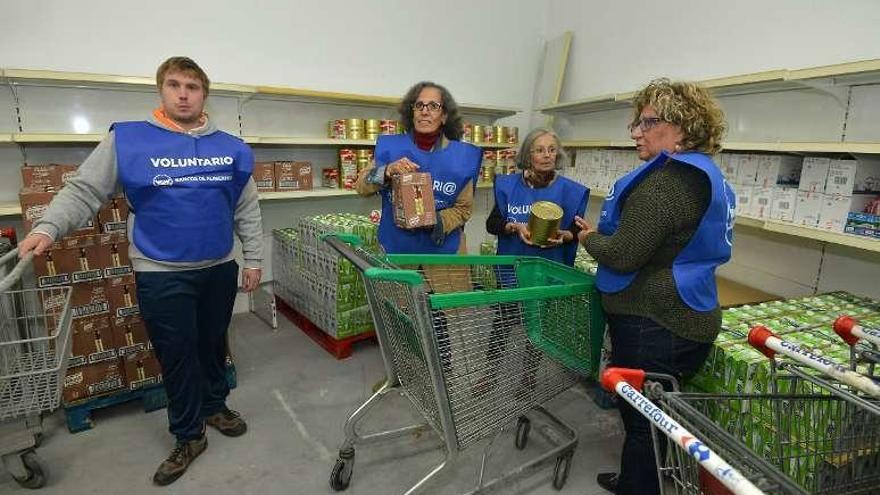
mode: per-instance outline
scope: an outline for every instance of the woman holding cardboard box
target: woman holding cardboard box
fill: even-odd
[[[479,173],[482,153],[476,146],[459,141],[462,134],[462,122],[456,102],[444,87],[431,82],[419,82],[405,94],[399,108],[400,115],[406,134],[379,136],[375,152],[375,166],[366,169],[360,174],[355,188],[362,197],[378,193],[382,196],[382,213],[378,234],[380,244],[387,253],[423,253],[432,254],[466,252],[463,229],[473,210],[474,185]],[[391,187],[395,177],[414,172],[429,173],[431,178],[426,190],[417,191],[423,199],[433,196],[433,204],[423,204],[423,217],[435,212],[433,225],[424,225],[431,222],[415,222],[414,229],[395,221],[395,205]],[[417,176],[406,180],[426,180],[426,176]],[[412,189],[410,199],[417,202],[416,192]]]
[[[718,152],[725,127],[723,112],[705,89],[694,84],[660,79],[651,82],[635,96],[633,120],[628,129],[644,164],[617,180],[604,201],[597,230],[581,218],[577,218],[579,242],[599,262],[596,283],[601,293],[612,343],[611,365],[669,374],[680,378],[695,373],[704,362],[721,327],[721,314],[718,301],[714,269],[730,259],[736,199],[710,155]],[[597,482],[611,493],[621,494],[660,494],[649,422],[624,401],[618,402],[626,433],[619,473],[600,473]]]

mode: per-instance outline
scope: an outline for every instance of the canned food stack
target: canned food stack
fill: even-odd
[[[346,119],[346,138],[356,140],[365,139],[365,124],[364,119],[356,118]]]
[[[391,119],[372,119],[349,118],[347,119],[336,119],[328,121],[328,137],[332,139],[358,139],[375,140],[381,135],[391,135],[404,132],[401,125],[398,121]]]
[[[476,124],[465,122],[463,125],[462,141],[478,144],[482,143],[501,144],[509,144],[514,145],[518,144],[518,127],[498,126]]]
[[[372,140],[376,140],[381,133],[380,120],[378,119],[365,119],[365,133],[366,139]]]
[[[338,175],[339,179],[339,187],[346,189],[354,189],[357,178],[358,170],[358,164],[357,151],[353,149],[339,149],[339,171]]]
[[[277,295],[294,309],[302,314],[334,339],[343,339],[372,329],[372,317],[366,302],[365,290],[354,266],[320,241],[321,234],[340,232],[355,234],[363,240],[365,249],[378,251],[377,228],[367,217],[346,213],[314,216],[301,219],[298,227],[273,231],[273,271],[278,274],[275,283]]]
[[[497,152],[494,150],[483,150],[483,159],[481,165],[479,181],[477,182],[484,184],[490,184],[494,182],[497,159]]]

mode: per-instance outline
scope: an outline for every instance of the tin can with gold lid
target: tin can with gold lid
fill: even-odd
[[[491,125],[483,126],[483,143],[494,143],[496,138],[496,127]]]
[[[365,132],[366,139],[375,140],[377,139],[381,132],[380,121],[379,119],[366,119],[365,124],[366,134]]]
[[[545,201],[539,201],[532,204],[528,224],[532,242],[537,245],[547,245],[550,238],[554,237],[559,229],[560,223],[563,215],[563,211],[561,207],[553,202]]]
[[[472,131],[472,143],[482,143],[484,135],[484,130],[483,126],[478,124],[474,124]]]
[[[507,127],[503,126],[494,126],[494,142],[499,144],[503,144],[507,143]]]
[[[365,134],[364,131],[364,120],[358,118],[346,119],[346,137],[349,139],[364,139]]]
[[[335,139],[346,139],[346,121],[342,119],[329,120],[328,131],[328,137]]]
[[[473,142],[474,124],[465,122],[463,125],[463,132],[462,136],[461,141],[466,142]]]
[[[518,127],[513,126],[506,128],[507,144],[518,144]]]

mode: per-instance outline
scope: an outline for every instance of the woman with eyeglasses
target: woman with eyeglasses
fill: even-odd
[[[629,129],[639,157],[646,163],[617,180],[604,201],[597,230],[580,217],[576,219],[579,241],[599,263],[596,282],[602,296],[612,344],[611,365],[669,374],[681,379],[694,374],[703,364],[722,325],[714,270],[731,257],[735,194],[710,156],[720,151],[725,125],[723,112],[707,90],[691,83],[658,79],[651,82],[634,97],[634,114]],[[613,494],[660,494],[649,421],[624,401],[617,401],[626,431],[619,473],[600,473],[596,481]],[[665,443],[657,450],[664,452]]]
[[[446,88],[432,82],[420,82],[408,90],[399,107],[400,116],[406,130],[405,134],[380,136],[375,147],[375,166],[362,171],[356,184],[356,191],[364,197],[380,192],[382,200],[382,212],[378,233],[379,241],[386,253],[447,254],[466,251],[463,228],[473,211],[474,189],[479,173],[482,156],[481,150],[473,145],[461,142],[462,122],[456,102]],[[390,184],[393,176],[414,171],[431,173],[437,221],[432,229],[402,229],[395,224]]]
[[[584,215],[589,195],[588,188],[556,173],[566,158],[558,137],[551,129],[539,128],[530,132],[523,141],[517,160],[517,166],[522,172],[517,174],[496,176],[494,187],[495,205],[486,222],[486,231],[498,237],[497,255],[530,255],[539,256],[568,265],[573,266],[577,249],[577,227],[574,222],[575,217]],[[546,246],[538,246],[533,243],[528,226],[531,205],[538,201],[550,201],[561,207],[563,212],[560,228],[549,240]]]

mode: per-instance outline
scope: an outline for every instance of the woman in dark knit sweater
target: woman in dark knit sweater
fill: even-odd
[[[730,258],[735,196],[709,155],[718,152],[725,127],[723,112],[706,90],[693,84],[659,79],[652,82],[635,96],[633,122],[628,127],[643,165],[617,181],[604,202],[597,230],[581,218],[576,219],[579,240],[599,264],[597,279],[609,325],[612,347],[611,365],[669,374],[682,378],[694,373],[703,364],[722,323],[713,271]],[[597,480],[605,489],[618,494],[660,494],[649,422],[625,402],[618,402],[626,433],[620,473],[600,473]]]

